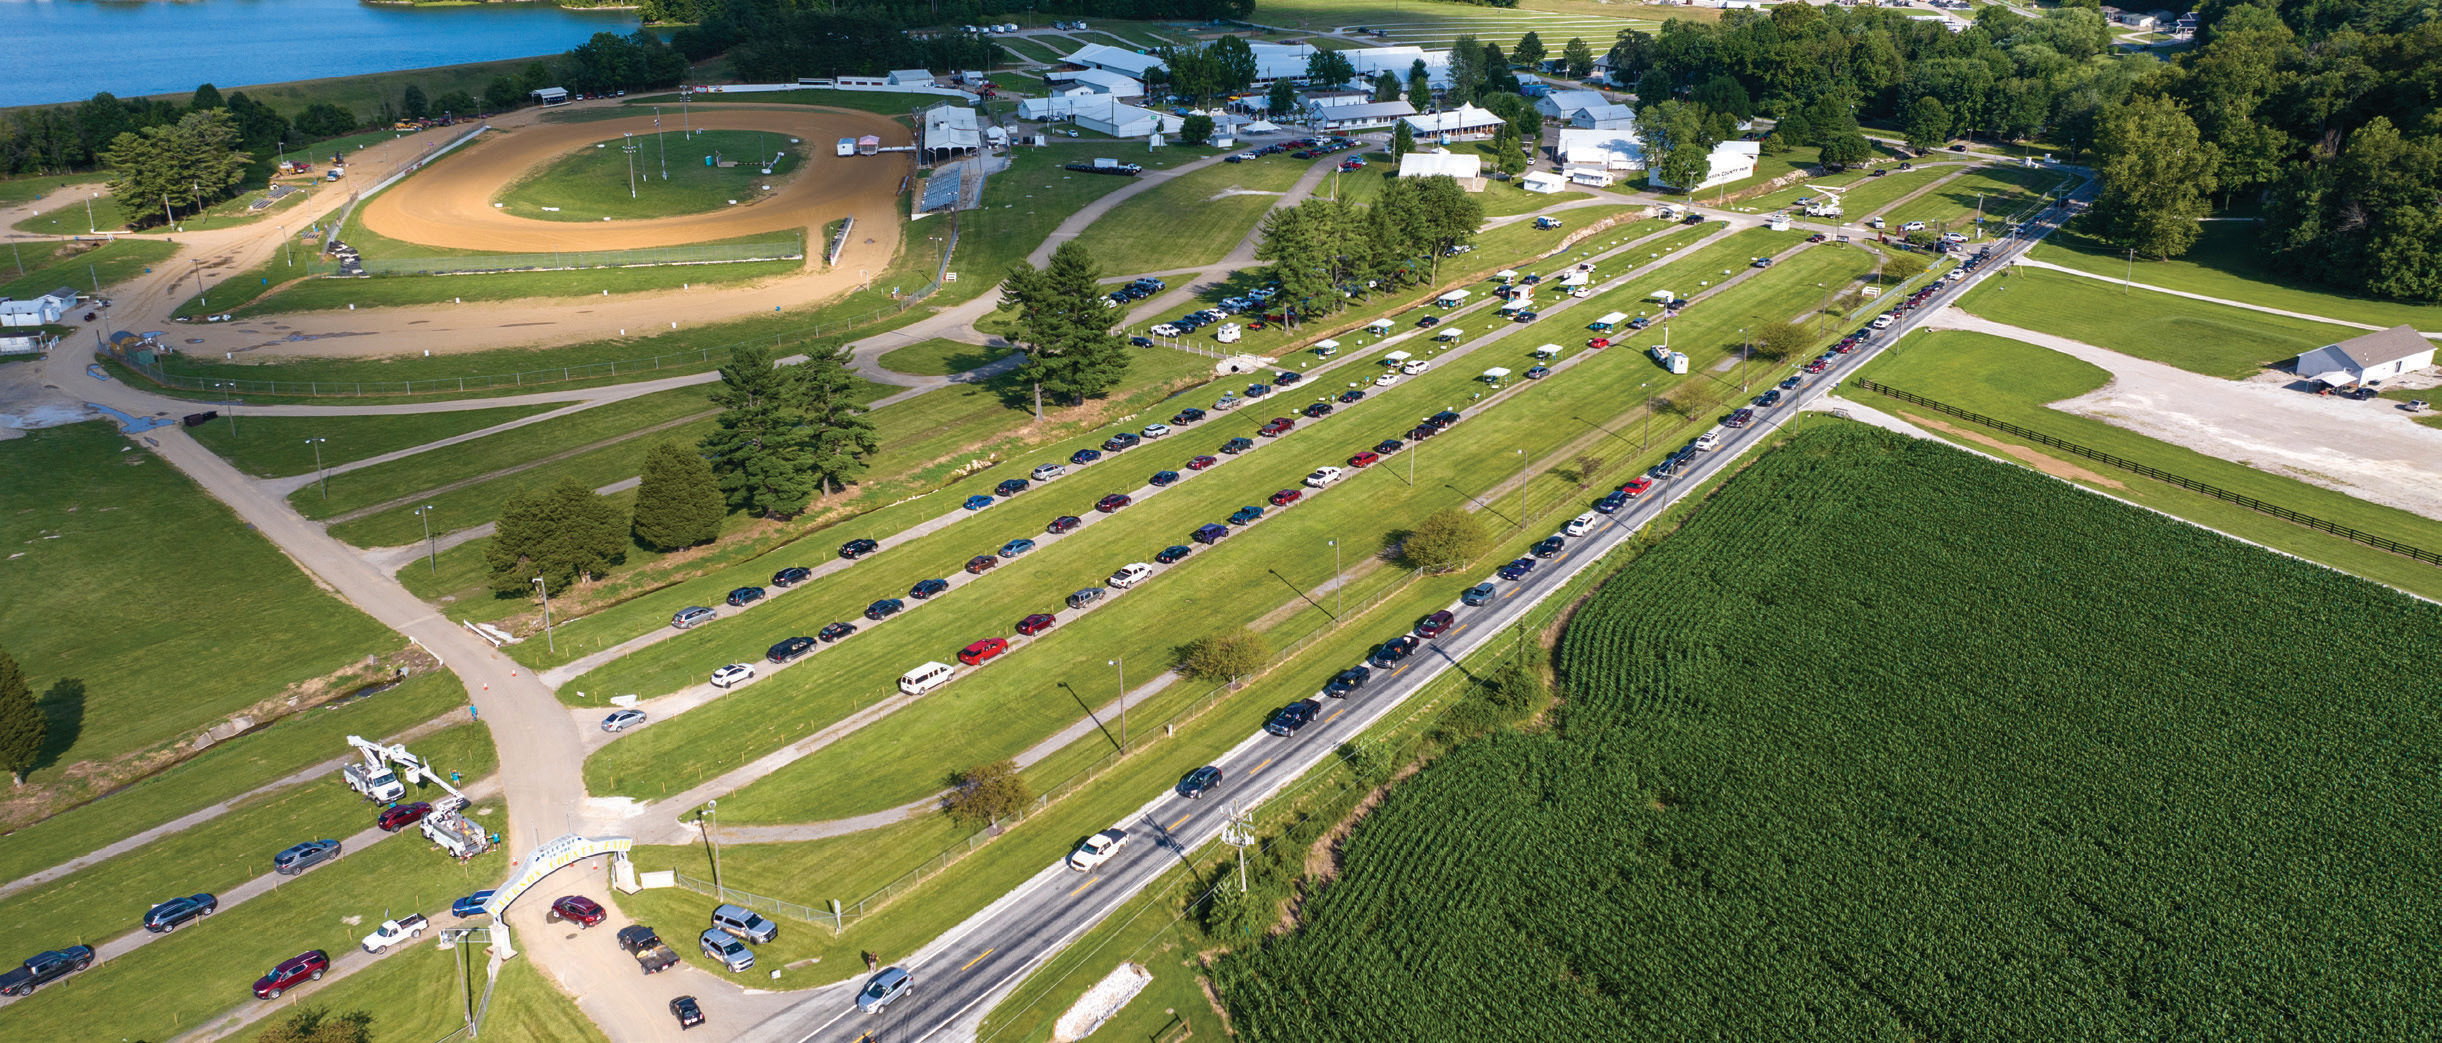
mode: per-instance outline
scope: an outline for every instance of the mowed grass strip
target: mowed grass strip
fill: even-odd
[[[267,478],[311,473],[318,463],[330,467],[421,445],[563,407],[548,403],[465,410],[316,417],[244,415],[235,426],[225,421],[189,429],[192,436],[248,474]]]
[[[1061,222],[1095,200],[1135,183],[1135,179],[1066,171],[1062,165],[1113,155],[1110,142],[1060,141],[1044,147],[1013,150],[1007,169],[988,180],[978,210],[962,213],[958,248],[950,268],[963,274],[958,283],[946,285],[930,301],[945,305],[965,301],[999,284],[1011,267],[1041,245]],[[1177,147],[1127,157],[1149,170],[1165,169],[1216,154],[1216,149]],[[1124,274],[1106,261],[1103,266],[1106,275]]]
[[[921,376],[942,376],[972,370],[996,361],[1012,353],[1008,350],[936,338],[886,352],[877,361],[883,368],[902,373]]]
[[[375,1015],[374,1030],[382,1040],[439,1040],[464,1027],[464,994],[459,978],[463,966],[449,950],[419,943],[385,957],[380,964],[317,990],[306,1002],[334,1012],[367,1011]],[[502,962],[482,1024],[485,1035],[528,1043],[605,1043],[606,1038],[583,1011],[544,976],[531,959]],[[482,1005],[486,982],[483,963],[478,960],[470,981],[474,997]],[[278,1018],[266,1018],[263,1027],[277,1022]]]
[[[1237,164],[1219,164],[1182,175],[1120,203],[1084,230],[1077,241],[1097,259],[1106,275],[1123,275],[1201,266],[1221,261],[1316,162],[1274,156]],[[1078,179],[1109,176],[1063,171],[1061,175]]]
[[[0,272],[13,277],[0,281],[0,297],[33,298],[67,285],[81,294],[91,294],[98,283],[106,296],[113,287],[168,261],[178,248],[164,241],[126,238],[97,245],[93,241],[27,244],[19,245],[20,256],[12,256],[9,266]],[[23,264],[23,274],[18,274],[18,265]]]
[[[614,137],[579,147],[502,188],[492,199],[508,214],[542,220],[570,221],[635,220],[704,213],[753,202],[810,170],[818,142],[791,142],[788,136],[737,130],[712,130],[693,133]]]
[[[712,411],[704,386],[688,386],[622,400],[449,447],[446,451],[419,454],[331,477],[328,499],[313,489],[291,495],[291,504],[308,518],[325,518],[479,475],[658,424]]]
[[[57,1038],[58,1026],[74,1024],[83,1038],[165,1039],[252,1002],[251,982],[280,961],[319,947],[335,957],[358,950],[359,941],[383,918],[409,913],[440,914],[435,927],[447,923],[447,905],[456,898],[496,884],[507,874],[507,854],[500,848],[462,864],[418,841],[401,839],[345,852],[338,860],[313,869],[254,900],[212,916],[18,1001],[0,1027],[0,1041],[32,1043]],[[503,815],[496,806],[489,824],[497,828]]]
[[[1935,331],[1911,335],[1897,350],[1878,357],[1861,375],[1876,381],[2284,507],[2430,550],[2442,550],[2442,522],[2154,439],[2102,421],[2049,409],[2046,404],[2082,395],[2108,384],[2110,373],[2076,358],[2013,340],[1965,331]],[[2113,469],[1881,396],[1860,393],[1866,404],[1950,426],[1943,435],[1989,453],[1999,444],[2027,447],[2011,456],[2102,491],[2431,598],[2442,599],[2442,569],[2331,536],[2251,510]]]
[[[2246,378],[2296,354],[2358,335],[2358,330],[2147,291],[2122,288],[2094,278],[2020,266],[1982,282],[1958,302],[1962,310],[2008,324],[2057,335],[2210,376],[2234,380]]]
[[[49,782],[78,761],[132,753],[186,734],[277,695],[290,684],[317,678],[399,646],[395,634],[320,588],[267,541],[168,463],[121,438],[106,421],[34,430],[0,446],[0,488],[9,489],[12,509],[0,518],[0,538],[15,549],[0,571],[0,598],[12,607],[0,621],[0,643],[21,663],[38,698],[62,680],[81,682],[81,695],[48,705],[53,724],[35,780]]]
[[[766,260],[713,263],[459,274],[385,274],[359,278],[305,278],[233,310],[240,318],[374,307],[437,306],[465,301],[486,302],[540,298],[571,298],[690,289],[699,284],[707,289],[798,273],[804,269],[804,260]],[[763,240],[782,243],[792,238],[784,232]],[[790,251],[803,254],[802,243]]]
[[[2009,217],[2034,205],[2046,191],[2066,187],[2075,181],[2054,171],[2004,166],[1983,167],[1941,185],[1933,191],[1892,210],[1886,219],[1894,222],[1925,221],[1929,226],[1972,233],[1974,218],[1981,212],[1988,228],[1997,232]]]
[[[2072,222],[2031,249],[2030,258],[2115,278],[2131,278],[2137,283],[2306,314],[2382,326],[2408,324],[2425,331],[2442,330],[2442,305],[2355,297],[2266,265],[2261,226],[2252,221],[2222,220],[2203,222],[2197,243],[2178,259],[2158,260],[2141,256],[2133,258],[2086,233],[2081,222]]]
[[[377,809],[344,785],[335,773],[265,797],[195,828],[183,831],[45,885],[13,894],[0,903],[0,950],[34,952],[68,943],[93,944],[137,929],[150,904],[190,893],[219,893],[272,871],[272,856],[292,844],[320,838],[347,838],[373,825]],[[469,781],[489,775],[496,764],[491,739],[484,727],[470,722],[416,741],[411,747],[441,770],[462,772]],[[403,801],[437,801],[447,796],[437,785],[412,786]],[[409,826],[411,836],[383,842],[421,848],[431,845]]]
[[[0,880],[13,880],[76,858],[200,808],[247,792],[316,763],[353,753],[343,740],[350,733],[380,740],[467,704],[463,686],[446,670],[418,674],[396,688],[370,697],[333,704],[285,718],[257,731],[216,744],[196,756],[106,796],[13,831],[0,847]]]

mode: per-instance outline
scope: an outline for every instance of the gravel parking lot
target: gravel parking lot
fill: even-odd
[[[2051,408],[2098,419],[2163,441],[2432,518],[2442,519],[2442,431],[2416,424],[2397,401],[2378,399],[2360,402],[2292,390],[2286,382],[2220,380],[2052,335],[1989,321],[1948,308],[1929,322],[1929,326],[1987,333],[2059,351],[2112,372],[2113,381],[2092,393],[2049,404]]]

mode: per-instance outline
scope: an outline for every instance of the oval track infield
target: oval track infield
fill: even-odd
[[[813,166],[758,203],[706,213],[650,219],[576,223],[516,217],[494,210],[490,202],[508,183],[569,152],[627,132],[649,137],[654,129],[650,113],[626,119],[542,125],[486,133],[466,149],[399,183],[367,204],[361,217],[366,227],[380,235],[408,242],[484,251],[612,250],[690,244],[785,230],[805,234],[809,253],[819,250],[822,225],[853,216],[858,232],[842,263],[852,263],[861,253],[886,258],[897,244],[898,186],[913,168],[912,152],[838,158],[832,146],[840,138],[875,133],[888,145],[911,144],[912,131],[879,115],[793,106],[697,110],[692,117],[695,128],[770,132],[802,139],[796,150]]]

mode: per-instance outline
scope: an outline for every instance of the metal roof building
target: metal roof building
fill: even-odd
[[[2297,356],[2295,370],[2298,376],[2335,386],[2375,383],[2432,365],[2437,347],[2411,326],[2400,325],[2315,349]]]

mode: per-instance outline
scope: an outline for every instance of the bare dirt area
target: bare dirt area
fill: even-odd
[[[2055,336],[1957,313],[1954,308],[1937,317],[1936,326],[1986,332],[2061,352],[2110,371],[2112,382],[2087,394],[2051,403],[2049,408],[2102,421],[2176,445],[2431,518],[2442,519],[2442,431],[2416,424],[2398,401],[2378,399],[2363,402],[2312,394],[2278,383],[2221,380]]]
[[[909,153],[838,158],[830,147],[838,138],[875,134],[891,146],[910,144],[911,130],[879,115],[796,106],[731,107],[707,112],[694,121],[704,129],[758,131],[798,137],[809,168],[757,204],[700,214],[651,219],[581,223],[524,218],[500,213],[490,203],[504,187],[564,154],[625,133],[651,134],[652,116],[581,123],[537,124],[490,131],[469,147],[407,179],[365,205],[361,219],[367,228],[389,238],[461,249],[512,252],[630,249],[698,243],[787,229],[808,232],[808,250],[819,248],[822,226],[852,216],[861,232],[843,256],[841,268],[873,267],[897,245],[897,188],[913,168]]]
[[[2115,489],[2125,489],[2125,483],[2048,455],[2034,449],[2005,442],[1987,435],[1900,410],[1897,415],[1916,425],[1970,441],[2009,455],[2046,474],[2058,478],[2087,482]]]

